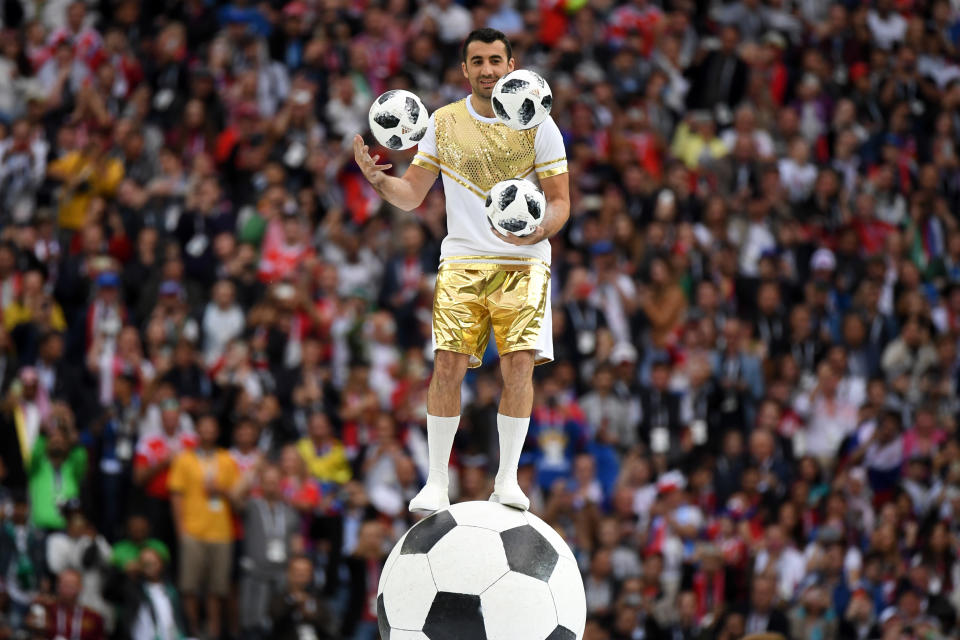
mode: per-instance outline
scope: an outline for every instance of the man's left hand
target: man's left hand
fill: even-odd
[[[491,225],[490,229],[497,237],[506,242],[516,246],[531,245],[535,244],[547,238],[544,228],[541,226],[536,227],[533,233],[525,236],[516,236],[512,234],[501,234],[496,228]]]

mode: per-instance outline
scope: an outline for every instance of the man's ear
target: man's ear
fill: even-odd
[[[465,62],[461,62],[461,67],[462,73],[464,77],[465,78],[469,79],[469,77],[467,71]]]
[[[512,56],[508,62],[508,72],[512,72],[515,68],[515,60]]]

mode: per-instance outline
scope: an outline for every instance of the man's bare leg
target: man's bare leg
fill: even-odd
[[[453,443],[460,419],[461,385],[469,363],[469,355],[449,351],[437,350],[435,354],[434,369],[427,395],[427,420],[429,471],[425,485],[409,505],[410,511],[436,511],[449,506],[448,485],[448,466]]]
[[[517,470],[520,456],[526,437],[533,400],[533,384],[532,377],[535,360],[535,351],[526,350],[503,354],[500,363],[503,380],[503,391],[497,417],[500,447],[500,458],[498,471],[490,500],[523,510],[529,509],[529,499],[524,495],[517,482]]]

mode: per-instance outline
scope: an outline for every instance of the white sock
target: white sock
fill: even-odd
[[[498,413],[497,418],[499,436],[500,458],[498,472],[495,479],[495,487],[500,487],[506,482],[517,483],[517,470],[520,456],[526,437],[529,422],[529,418],[518,418],[508,416]]]
[[[427,423],[429,469],[427,483],[439,483],[444,487],[448,487],[448,469],[451,452],[454,440],[460,421],[460,416],[446,417],[435,416],[427,414]]]

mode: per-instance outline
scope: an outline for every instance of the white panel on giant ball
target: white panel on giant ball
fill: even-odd
[[[485,203],[485,210],[489,220],[496,230],[505,235],[526,236],[534,232],[542,222],[546,209],[546,199],[541,189],[530,180],[515,178],[496,183],[487,196]]]
[[[553,101],[552,92],[547,82],[538,74],[529,70],[521,69],[509,73],[501,77],[495,85],[492,94],[491,101],[495,114],[500,121],[515,130],[531,129],[542,123],[551,112]]]
[[[378,619],[382,640],[581,640],[586,614],[584,587],[571,552],[560,536],[538,517],[492,502],[467,502],[435,513],[413,526],[391,552],[378,589]]]
[[[423,102],[414,94],[405,90],[390,90],[379,96],[370,107],[368,121],[371,131],[380,144],[392,150],[404,150],[415,146],[426,134],[429,116]]]

